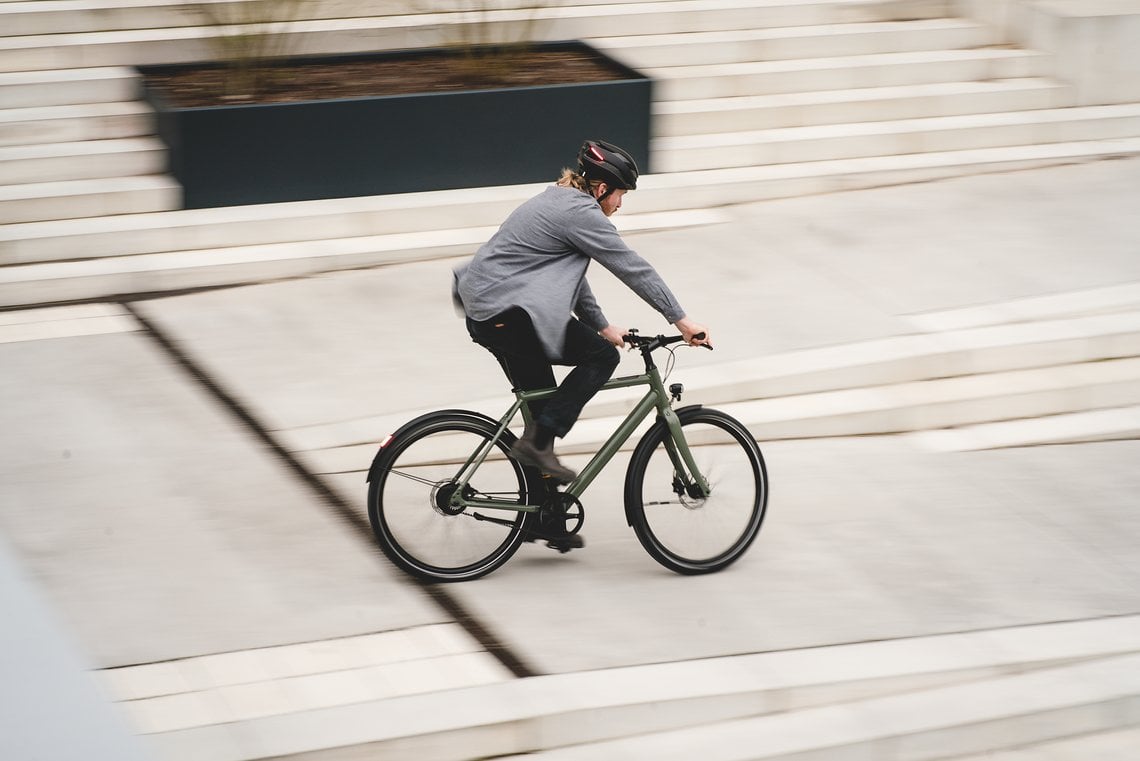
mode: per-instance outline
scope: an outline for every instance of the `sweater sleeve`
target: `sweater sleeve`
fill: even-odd
[[[611,222],[591,198],[590,207],[576,218],[577,224],[568,226],[568,241],[574,248],[598,262],[617,277],[646,302],[664,316],[672,324],[686,315],[671,291],[652,265],[627,245]]]
[[[587,281],[583,278],[574,308],[574,312],[581,321],[596,331],[601,331],[610,324],[600,308]]]

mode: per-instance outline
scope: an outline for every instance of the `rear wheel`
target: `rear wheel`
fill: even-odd
[[[683,574],[702,574],[721,570],[740,558],[758,535],[765,513],[768,493],[767,473],[760,449],[746,428],[732,417],[713,409],[692,408],[678,412],[686,441],[700,470],[710,484],[710,493],[704,497],[685,487],[685,481],[675,468],[666,446],[672,442],[668,427],[663,422],[651,428],[632,454],[627,476],[625,497],[628,518],[641,544],[652,557],[667,568]]]
[[[460,581],[478,578],[498,568],[516,552],[523,539],[524,511],[453,508],[448,500],[457,488],[455,477],[465,462],[479,447],[494,436],[496,424],[473,414],[448,413],[427,417],[399,432],[379,453],[370,475],[368,511],[372,529],[385,555],[405,571],[424,579],[436,581]],[[529,486],[523,467],[508,455],[513,438],[508,433],[498,440],[465,489],[465,496],[501,499],[520,505],[528,504]]]

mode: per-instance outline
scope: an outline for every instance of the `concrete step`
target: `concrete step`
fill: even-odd
[[[1140,746],[1140,728],[1130,727],[1114,731],[1096,732],[1025,746],[1011,750],[985,753],[959,757],[946,761],[1087,761],[1092,758],[1098,761],[1133,761],[1136,753],[1135,749]]]
[[[202,26],[204,22],[198,3],[181,0],[146,0],[139,2],[123,0],[4,0],[0,4],[0,27],[6,36],[20,36]],[[459,11],[462,6],[437,0],[410,3],[405,0],[309,0],[293,9],[282,3],[276,19],[302,19],[306,20],[395,16],[419,13]],[[241,18],[240,0],[213,0],[219,18]],[[577,6],[611,4],[614,0],[573,0]],[[515,3],[497,3],[492,7],[501,8],[524,6],[522,1]],[[660,0],[624,0],[624,4],[643,2],[660,2]]]
[[[17,1],[0,2],[0,28],[5,36],[22,36],[96,32],[116,30],[172,27],[199,24],[190,3],[153,0],[145,4],[116,1],[104,2],[97,0],[47,0]]]
[[[451,233],[438,230],[440,218],[459,229],[495,227],[516,205],[540,190],[541,184],[294,203],[10,224],[0,229],[0,264],[31,265],[81,257],[116,257],[316,240],[424,233],[445,237]],[[1140,153],[1140,139],[1072,143],[730,169],[645,176],[627,206],[630,215],[616,218],[620,228],[637,215],[697,209],[806,194],[890,185],[977,173],[1063,164]],[[393,237],[388,243],[408,247],[402,252],[385,245],[375,262],[426,257],[438,238]],[[16,293],[16,282],[28,284],[36,272],[46,275],[52,270],[8,268],[6,277]],[[40,296],[25,293],[24,297],[50,299],[50,290],[36,289]],[[65,298],[92,298],[100,294],[98,289]],[[8,305],[37,303],[9,295]],[[479,234],[468,234],[458,239],[473,242]],[[469,242],[461,244],[462,251],[472,250]]]
[[[457,228],[496,225],[522,201],[540,191],[540,184],[198,210],[13,225],[0,229],[0,262],[9,264],[42,262],[62,259],[139,254],[437,230],[441,218]],[[1140,152],[1140,139],[1034,146],[1019,148],[905,156],[645,176],[627,205],[627,212],[647,213],[722,205],[821,192],[903,183],[962,174],[1058,164]]]
[[[0,229],[0,262],[8,264],[43,262],[88,257],[121,256],[295,242],[302,241],[438,231],[441,218],[456,229],[497,225],[521,202],[540,191],[543,185],[528,185],[472,189],[193,210],[76,220],[61,220],[10,226]]]
[[[1133,311],[1020,324],[963,329],[934,335],[907,335],[846,345],[803,350],[732,363],[710,363],[703,357],[682,356],[671,380],[685,384],[684,402],[723,408],[750,424],[761,439],[886,433],[978,424],[983,421],[1068,413],[1078,410],[1123,406],[1140,396],[1140,369],[1140,300]],[[308,466],[318,473],[350,472],[369,461],[376,437],[429,410],[408,410],[282,432],[282,444],[305,457]],[[594,452],[641,397],[645,389],[608,390],[591,401],[560,452]],[[497,418],[505,411],[506,401],[500,396],[456,404]]]
[[[687,135],[658,139],[654,144],[657,171],[665,173],[721,168],[804,162],[928,152],[954,151],[1007,146],[1140,137],[1140,104],[957,115],[900,120],[771,129],[721,134]]]
[[[533,752],[585,754],[586,758],[743,758],[784,744],[752,737],[761,722],[769,733],[793,721],[802,750],[824,750],[818,757],[845,760],[853,749],[864,753],[859,758],[926,759],[906,752],[938,738],[948,754],[957,755],[1128,727],[1136,719],[1136,616],[773,652],[511,680],[487,671],[455,633],[435,627],[208,656],[186,662],[143,664],[94,674],[159,758],[231,761],[313,754],[329,749],[362,757],[423,758],[427,747],[436,761],[451,761]],[[724,747],[709,724],[740,719],[754,741]],[[654,735],[664,731],[684,748],[673,756]],[[713,742],[696,753],[688,732],[702,733]],[[866,746],[877,739],[903,755],[881,753]],[[598,743],[625,743],[612,750]]]
[[[724,410],[741,420],[759,440],[904,433],[1140,405],[1140,357],[972,376],[721,405]],[[589,437],[588,430],[577,435]]]
[[[958,115],[1050,109],[1074,105],[1072,88],[1058,81],[1042,78],[1020,78],[977,82],[955,82],[785,94],[656,102],[653,107],[655,137],[673,137],[833,124],[844,124]]]
[[[90,304],[67,307],[0,312],[0,343],[24,342],[57,338],[132,332],[139,329],[139,323],[121,306],[110,304]]]
[[[737,97],[759,95],[952,82],[980,81],[1048,76],[1048,56],[1035,51],[1012,49],[926,51],[699,66],[676,66],[649,68],[644,72],[656,80],[655,99],[659,101]]]
[[[0,306],[31,305],[62,301],[101,299],[109,296],[257,282],[269,279],[304,276],[333,270],[470,254],[494,233],[498,226],[248,246],[231,248],[134,255],[0,267]],[[715,210],[696,210],[628,216],[619,227],[627,231],[666,229],[724,221],[727,217]]]
[[[961,329],[934,334],[898,336],[844,345],[807,349],[728,364],[690,361],[682,379],[689,394],[703,404],[720,404],[753,399],[773,399],[852,389],[861,389],[1053,367],[1140,356],[1140,301],[1126,312]],[[643,392],[624,393],[614,391],[594,400],[587,409],[592,416],[622,415],[628,412]]]
[[[1140,152],[1140,137],[1111,140],[1095,140],[930,153],[922,153],[765,166],[742,167],[655,175],[646,178],[645,188],[660,192],[686,190],[691,205],[712,206],[795,196],[907,184],[990,172],[1013,171],[1135,155]]]
[[[711,405],[741,421],[759,442],[813,438],[902,434],[1130,407],[1140,405],[1140,357],[913,382]],[[580,419],[568,436],[559,443],[559,454],[594,454],[625,416]],[[374,443],[306,453],[306,462],[320,473],[350,472],[369,460],[367,452],[375,449]],[[687,403],[705,402],[699,394],[687,394]],[[635,435],[623,448],[631,450],[640,437]]]
[[[649,758],[665,761],[699,758],[709,761],[789,761],[811,758],[845,761],[860,759],[890,759],[894,761],[917,761],[954,755],[1002,751],[1042,742],[1132,727],[1140,717],[1140,655],[1066,666],[1017,675],[820,708],[708,724],[704,726],[559,748],[535,754],[506,757],[513,760],[573,761],[609,758]]]
[[[952,331],[1006,324],[1011,324],[1080,316],[1111,314],[1140,308],[1140,281],[1082,290],[1056,293],[1001,302],[912,314],[906,318],[918,330],[929,333]]]
[[[718,65],[760,61],[801,59],[943,49],[978,48],[1002,44],[1003,40],[995,27],[957,18],[940,18],[923,20],[771,28],[755,27],[735,30],[597,38],[593,43],[614,57],[635,68],[649,68],[685,65]]]
[[[179,0],[132,2],[128,0],[42,0],[15,2],[0,2],[0,28],[6,36],[26,36],[202,26],[203,22],[196,3]],[[890,20],[896,18],[935,18],[951,14],[950,3],[925,0],[868,1],[818,0],[752,0],[748,17],[752,25],[779,26]],[[463,6],[437,0],[409,3],[403,0],[310,0],[295,11],[295,19],[316,20],[416,15],[455,16],[466,7],[497,9],[525,7],[526,3],[497,3],[484,6]],[[573,3],[547,4],[554,11],[548,16],[619,15],[624,12],[616,9],[644,5],[654,14],[668,11],[690,0],[625,0],[618,4],[612,0],[573,0]],[[705,2],[700,7],[705,13],[723,8],[727,4]],[[227,7],[237,2],[218,2],[220,16],[229,19]],[[491,16],[496,19],[505,15],[500,12]],[[472,13],[467,16],[473,20],[480,16]],[[730,3],[726,7],[741,7]]]
[[[156,174],[166,170],[166,146],[156,138],[134,138],[0,147],[0,182],[9,185]]]
[[[924,3],[919,0],[899,0],[895,3],[844,1],[749,0],[673,0],[669,2],[638,2],[607,5],[543,7],[537,10],[502,10],[485,14],[425,13],[411,15],[307,20],[282,24],[279,30],[285,49],[297,54],[329,54],[437,46],[464,40],[462,27],[476,18],[493,24],[497,39],[516,40],[524,35],[536,40],[588,39],[620,35],[719,31],[768,25],[813,24],[891,20],[884,6],[913,7],[906,17],[924,18],[941,16],[945,3]],[[99,66],[189,62],[213,59],[211,41],[217,30],[203,25],[182,27],[0,37],[0,72]]]
[[[0,110],[0,146],[39,144],[129,138],[154,134],[154,114],[146,104],[135,101],[25,108],[11,108]]]
[[[171,211],[180,208],[182,191],[178,183],[166,175],[143,175],[139,176],[10,185],[0,185],[0,225],[15,225],[23,223]],[[0,253],[0,264],[6,260]]]
[[[978,424],[916,433],[912,437],[921,446],[936,451],[973,451],[1005,448],[1139,439],[1140,435],[1140,406],[1131,406],[1048,416],[1031,419]]]
[[[1020,419],[979,422],[1005,403],[1006,398],[955,397],[960,390],[947,383],[931,389],[929,412],[900,401],[894,408],[881,398],[871,410],[857,405],[880,391],[887,393],[897,389],[869,389],[867,393],[825,397],[785,397],[759,411],[737,403],[709,405],[731,414],[746,425],[759,442],[811,438],[906,434],[920,447],[933,451],[949,452],[1135,439],[1140,437],[1140,405],[1120,400],[1140,398],[1140,376],[1133,369],[1114,385],[1087,389],[1063,386],[1075,375],[1065,368],[1051,381],[1061,386],[1036,390],[1037,400],[1018,399],[1018,404],[1032,402],[1032,407],[1018,407],[1028,415]],[[433,410],[422,410],[281,432],[277,434],[313,474],[326,475],[365,473],[375,454],[379,440],[416,416]],[[598,418],[587,412],[558,446],[559,455],[594,455],[624,417]],[[500,398],[454,405],[496,418],[506,412],[508,399]],[[1107,405],[1069,413],[1073,401],[1056,402],[1063,394],[1084,393],[1085,404]],[[641,424],[620,451],[632,451],[652,421]],[[785,416],[774,410],[784,400],[796,406]],[[1037,373],[1040,383],[1047,383],[1048,369]],[[704,402],[699,395],[692,393],[685,401]]]
[[[126,67],[94,67],[59,70],[50,70],[19,72],[0,72],[0,101],[4,108],[16,109],[74,105],[93,103],[122,102],[135,100],[139,94],[139,77],[133,69]]]

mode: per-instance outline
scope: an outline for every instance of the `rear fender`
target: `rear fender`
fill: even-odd
[[[419,416],[403,425],[383,440],[373,460],[366,477],[366,482],[371,482],[387,447],[396,442],[409,431],[427,422],[437,419],[443,418],[466,417],[472,420],[487,423],[493,426],[498,426],[498,421],[484,414],[470,410],[456,409],[446,409],[432,412]],[[515,435],[508,430],[503,433],[503,440],[509,445],[514,443]]]

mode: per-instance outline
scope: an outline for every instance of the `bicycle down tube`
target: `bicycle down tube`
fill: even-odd
[[[679,420],[669,404],[669,399],[657,370],[653,368],[649,373],[612,379],[602,386],[602,391],[645,385],[650,388],[572,482],[566,486],[564,493],[579,498],[598,475],[635,432],[644,419],[656,408],[670,430],[663,443],[676,471],[687,487],[691,486],[690,480],[695,481],[704,497],[710,493],[707,481],[697,466],[682,432]],[[456,508],[475,508],[508,510],[516,512],[532,512],[538,509],[538,504],[521,505],[505,500],[472,498],[464,496],[470,479],[490,453],[496,440],[500,438],[513,419],[527,402],[539,400],[553,395],[556,389],[550,388],[528,392],[516,392],[516,401],[500,420],[494,437],[483,442],[460,469],[456,479],[458,485],[451,497],[450,504]]]

